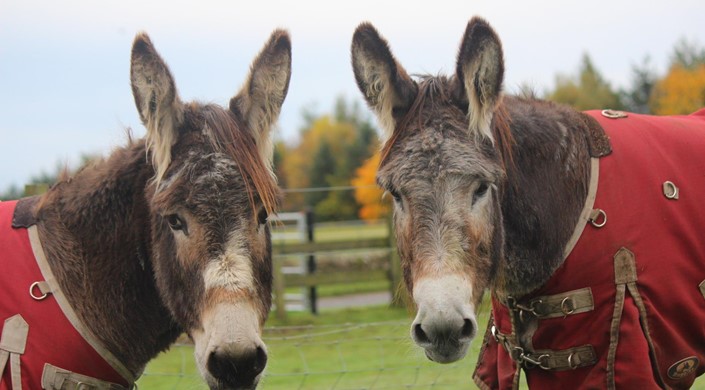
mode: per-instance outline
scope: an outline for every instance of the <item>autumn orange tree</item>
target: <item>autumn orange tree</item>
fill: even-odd
[[[382,218],[390,214],[390,203],[388,199],[383,199],[383,190],[376,185],[376,174],[380,160],[380,153],[378,152],[367,160],[356,171],[355,177],[351,181],[352,185],[355,186],[355,199],[359,206],[358,216],[364,220],[373,220]]]
[[[275,170],[283,179],[282,186],[289,190],[286,195],[283,210],[301,210],[305,208],[311,208],[315,211],[317,220],[357,219],[358,206],[355,201],[353,192],[349,187],[356,170],[379,147],[376,132],[369,119],[369,115],[363,112],[357,103],[350,104],[341,98],[337,100],[332,114],[318,116],[308,112],[303,113],[305,124],[301,131],[300,140],[293,146],[276,145],[285,149],[275,151]]]
[[[649,105],[653,113],[663,115],[689,114],[705,106],[705,48],[695,42],[682,38],[675,44],[671,57],[671,61],[668,73],[656,83],[649,100]]]
[[[705,106],[705,64],[700,64],[699,66],[689,69],[678,65],[672,66],[667,75],[656,84],[652,93],[650,101],[650,105],[654,114],[664,115],[689,114]]]

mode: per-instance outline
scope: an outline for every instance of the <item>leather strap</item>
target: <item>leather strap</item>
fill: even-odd
[[[594,307],[593,297],[591,288],[587,287],[580,289],[574,290],[563,293],[547,296],[540,296],[529,301],[527,311],[520,311],[520,316],[527,312],[539,319],[554,318],[562,317],[592,311]]]
[[[549,349],[530,351],[525,349],[515,343],[509,335],[505,335],[495,330],[492,332],[496,340],[508,353],[513,360],[517,362],[517,366],[527,369],[538,367],[545,370],[558,371],[570,370],[582,367],[593,365],[597,362],[597,357],[593,347],[590,344],[562,350],[547,350]]]
[[[42,377],[42,388],[46,390],[129,390],[127,388],[117,384],[101,380],[72,372],[46,363],[43,370]]]
[[[21,390],[22,386],[21,376],[20,355],[24,354],[28,334],[29,326],[19,313],[5,320],[0,338],[0,376],[3,372],[9,359],[10,363],[11,377],[12,386],[12,390]]]
[[[591,345],[583,345],[585,346],[576,347],[563,350],[537,350],[533,353],[538,356],[541,363],[539,367],[548,370],[561,371],[570,370],[595,364],[597,361],[596,353]]]

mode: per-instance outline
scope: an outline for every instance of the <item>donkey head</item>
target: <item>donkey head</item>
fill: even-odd
[[[503,67],[501,44],[491,27],[482,19],[474,18],[468,24],[458,53],[456,73],[453,77],[423,77],[417,81],[413,80],[393,57],[387,43],[370,24],[364,23],[355,32],[352,43],[352,63],[357,83],[367,102],[375,112],[382,127],[384,143],[377,181],[394,199],[394,224],[406,286],[417,308],[417,314],[411,329],[411,336],[431,360],[443,363],[456,361],[464,356],[477,328],[475,312],[491,279],[503,245],[503,232],[499,201],[505,175],[500,151],[496,148],[502,141],[493,130],[495,112],[500,101]]]
[[[132,45],[131,80],[135,102],[142,121],[147,129],[147,149],[155,174],[147,189],[152,222],[151,255],[158,291],[174,319],[194,340],[197,366],[211,389],[250,389],[256,387],[267,360],[266,348],[261,339],[261,333],[271,305],[272,272],[270,234],[266,223],[268,214],[274,210],[279,198],[276,182],[271,170],[272,149],[270,132],[286,95],[291,74],[291,45],[287,32],[275,31],[251,66],[250,74],[241,91],[231,99],[228,109],[219,106],[181,102],[169,70],[154,48],[147,35],[139,34]]]

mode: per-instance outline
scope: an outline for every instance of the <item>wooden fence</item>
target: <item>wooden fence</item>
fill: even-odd
[[[308,242],[293,243],[284,241],[273,243],[273,253],[274,257],[286,255],[302,255],[307,257],[307,274],[284,274],[283,269],[283,262],[274,260],[274,284],[273,289],[275,308],[275,315],[280,319],[286,319],[286,312],[285,291],[287,287],[299,287],[308,289],[313,312],[316,313],[316,287],[323,285],[377,281],[388,281],[393,305],[403,305],[396,297],[401,281],[401,269],[394,235],[390,224],[387,237],[367,239],[358,239],[322,242],[316,242],[313,235],[315,224],[312,212],[306,212],[306,234]],[[316,270],[316,256],[326,254],[361,249],[387,249],[389,265],[387,270],[374,270],[356,271],[344,270],[321,272]],[[45,184],[27,184],[25,188],[25,196],[39,195],[45,193],[49,186]]]
[[[359,239],[319,242],[313,240],[309,242],[293,243],[277,242],[273,243],[274,267],[274,284],[273,288],[275,309],[275,315],[280,319],[286,319],[286,308],[285,291],[287,287],[298,287],[310,289],[312,301],[312,312],[316,313],[315,300],[315,287],[323,285],[379,281],[388,281],[391,295],[393,299],[392,305],[401,305],[402,303],[395,299],[401,279],[401,269],[394,236],[390,225],[387,237],[366,239]],[[324,254],[332,254],[361,249],[368,249],[372,250],[387,249],[389,265],[387,269],[353,271],[345,269],[326,271],[322,272],[316,270],[315,257]],[[283,261],[277,261],[277,257],[285,255],[302,255],[308,258],[308,274],[286,274],[282,271]],[[313,231],[313,223],[306,230]],[[307,221],[313,221],[310,216]],[[309,232],[309,238],[314,237]]]

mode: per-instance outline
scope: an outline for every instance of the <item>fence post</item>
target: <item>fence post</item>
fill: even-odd
[[[311,208],[306,208],[306,220],[307,240],[310,244],[314,242],[314,228],[315,222],[314,213]],[[318,314],[317,305],[317,289],[315,285],[309,287],[309,297],[310,309],[312,314]],[[316,262],[314,254],[310,254],[307,259],[307,273],[311,274],[315,273],[316,269]]]
[[[277,318],[282,321],[285,321],[287,316],[286,309],[285,289],[284,276],[282,269],[282,261],[277,261],[277,259],[273,257],[273,269],[274,273],[273,278],[274,295],[275,305],[275,314]]]
[[[408,295],[403,284],[400,260],[397,247],[396,237],[394,233],[394,229],[393,216],[387,219],[390,251],[389,257],[390,259],[390,291],[392,299],[391,306],[396,307],[404,307],[408,299]]]

